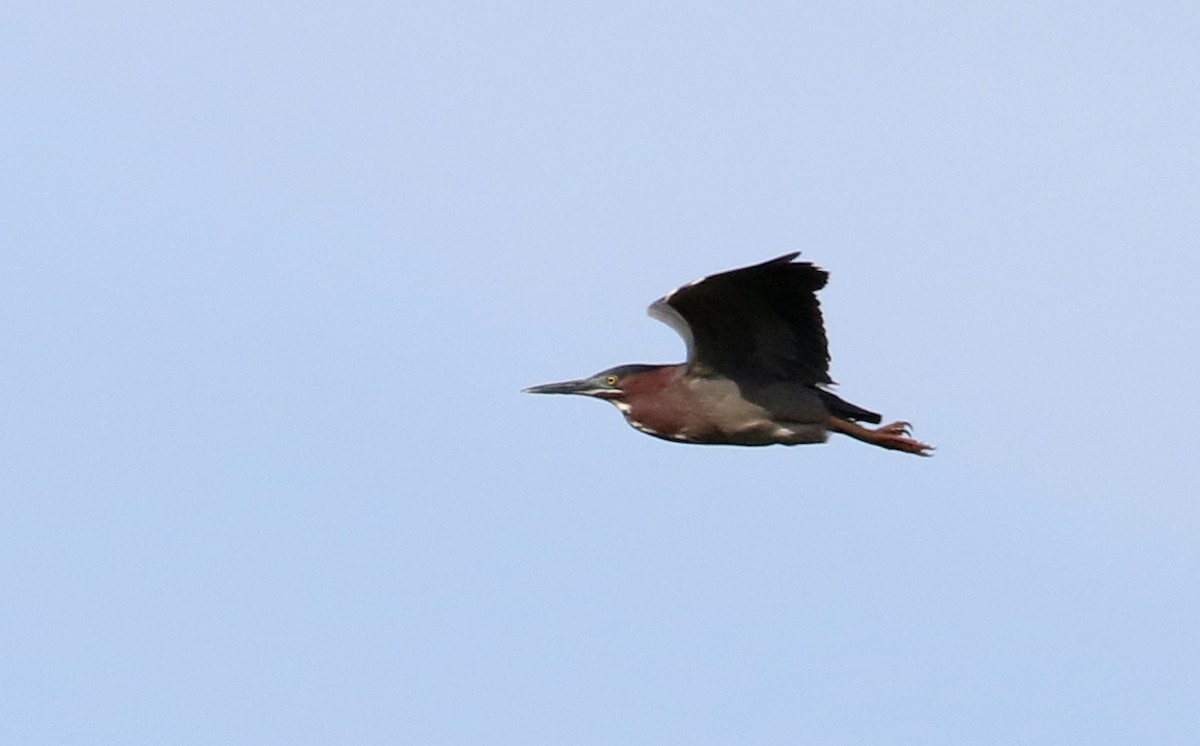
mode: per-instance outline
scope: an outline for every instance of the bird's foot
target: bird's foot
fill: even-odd
[[[935,447],[908,437],[911,433],[911,424],[903,421],[898,421],[880,427],[872,431],[874,435],[872,439],[876,445],[889,449],[896,450],[921,456],[932,456]]]
[[[863,442],[885,448],[927,457],[933,455],[934,447],[911,438],[911,426],[908,422],[900,421],[884,425],[876,429],[870,429],[851,421],[831,416],[828,425],[829,429],[845,434]]]

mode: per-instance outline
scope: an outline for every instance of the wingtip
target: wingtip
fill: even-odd
[[[798,251],[794,251],[767,261],[757,266],[764,266],[779,263],[790,263],[801,255],[802,252]]]

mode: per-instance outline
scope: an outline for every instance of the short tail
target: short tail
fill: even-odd
[[[880,414],[864,409],[844,400],[824,389],[817,389],[819,395],[825,406],[833,416],[843,419],[879,424],[882,419]]]

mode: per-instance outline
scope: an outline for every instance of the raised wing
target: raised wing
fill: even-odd
[[[688,344],[688,362],[692,371],[703,373],[710,371],[740,380],[787,381],[807,384],[832,383],[828,375],[829,360],[828,347],[816,292],[825,286],[829,273],[808,262],[792,263],[799,251],[764,263],[712,275],[683,286],[651,304],[649,314],[673,327]]]

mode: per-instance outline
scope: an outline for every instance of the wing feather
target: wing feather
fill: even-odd
[[[830,383],[828,346],[816,292],[825,286],[829,273],[808,262],[793,263],[799,251],[759,264],[712,275],[678,288],[649,306],[649,315],[672,326],[688,344],[688,361],[692,370],[701,373],[710,371],[741,380],[786,381],[808,384]]]

